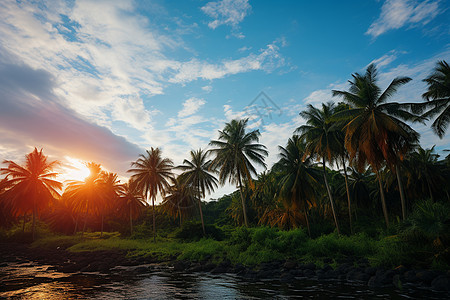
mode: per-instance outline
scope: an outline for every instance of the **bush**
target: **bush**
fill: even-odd
[[[183,223],[182,227],[175,233],[175,238],[180,239],[186,241],[197,241],[205,237],[203,234],[202,224],[199,222],[190,221]],[[220,241],[224,239],[225,235],[223,231],[219,228],[214,225],[210,224],[205,224],[206,239],[208,238]]]

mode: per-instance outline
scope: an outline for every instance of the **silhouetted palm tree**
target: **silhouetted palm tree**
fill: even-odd
[[[375,65],[371,64],[367,68],[364,75],[353,73],[353,81],[349,81],[350,85],[349,91],[332,91],[333,96],[341,96],[349,104],[350,109],[336,113],[335,118],[348,120],[346,127],[345,145],[350,155],[351,160],[357,158],[358,168],[362,171],[367,161],[378,176],[383,211],[387,227],[389,225],[389,221],[383,188],[379,172],[385,163],[392,169],[396,169],[395,173],[399,174],[398,165],[404,155],[418,142],[419,134],[403,121],[421,121],[420,117],[410,113],[404,109],[405,105],[394,102],[387,102],[395,93],[400,86],[410,81],[408,77],[396,77],[383,92],[377,84],[377,73]],[[403,218],[406,214],[405,201],[400,176],[397,175],[401,199]]]
[[[68,181],[67,187],[64,192],[63,197],[68,202],[68,206],[73,208],[74,212],[80,214],[84,213],[85,216],[82,234],[83,235],[86,228],[87,220],[89,213],[100,215],[105,205],[105,196],[103,192],[101,184],[102,180],[102,174],[101,165],[94,162],[88,162],[86,165],[90,171],[90,175],[83,181],[74,180]]]
[[[152,147],[150,151],[146,150],[146,155],[141,154],[137,160],[131,163],[132,169],[128,170],[128,172],[133,173],[132,178],[136,182],[137,186],[147,197],[151,197],[152,201],[153,223],[153,239],[156,240],[156,231],[155,208],[154,203],[159,192],[162,196],[169,187],[169,180],[174,177],[172,171],[173,167],[173,163],[171,159],[162,157],[161,149]]]
[[[127,183],[123,184],[121,188],[118,191],[118,195],[116,207],[119,213],[123,215],[127,214],[129,218],[130,226],[130,236],[133,232],[133,219],[138,217],[146,205],[144,194],[138,189],[136,182],[131,179]]]
[[[307,110],[300,112],[301,116],[306,119],[306,125],[302,125],[295,130],[300,133],[302,139],[305,139],[307,144],[305,153],[316,155],[318,159],[322,159],[323,173],[324,180],[331,206],[335,223],[338,234],[340,233],[338,221],[335,206],[327,177],[326,166],[326,159],[330,164],[337,159],[342,150],[342,141],[340,138],[340,128],[334,128],[331,118],[335,112],[334,103],[330,102],[326,104],[322,104],[322,109],[315,108],[309,103]]]
[[[25,167],[9,160],[2,161],[9,166],[0,169],[1,174],[5,174],[6,178],[2,185],[6,186],[6,190],[4,193],[5,198],[10,202],[13,210],[18,211],[23,215],[31,211],[32,215],[32,236],[34,241],[35,235],[35,231],[36,217],[40,210],[46,207],[55,197],[59,197],[59,191],[62,187],[62,183],[55,180],[57,173],[53,172],[54,167],[60,162],[56,161],[48,161],[48,157],[43,154],[42,149],[39,151],[35,148],[32,152],[26,155]]]
[[[425,79],[423,81],[427,83],[429,89],[421,96],[428,102],[413,105],[413,111],[420,114],[423,110],[427,110],[422,116],[427,118],[439,115],[432,124],[431,129],[442,139],[450,121],[450,65],[445,61],[438,61],[433,73]]]
[[[224,185],[227,180],[231,183],[238,184],[240,192],[245,226],[248,226],[247,216],[245,203],[242,191],[242,179],[251,182],[251,176],[257,174],[255,167],[252,164],[252,162],[265,168],[264,159],[268,154],[265,146],[258,143],[260,134],[258,130],[254,130],[250,132],[246,132],[246,128],[248,119],[240,120],[234,120],[225,124],[224,130],[219,131],[219,139],[211,141],[210,145],[217,148],[208,150],[215,155],[210,168],[219,170],[219,182]]]
[[[181,180],[187,184],[189,184],[195,188],[198,199],[198,203],[201,220],[202,224],[203,234],[206,235],[201,204],[201,199],[205,197],[206,192],[210,193],[214,191],[214,189],[218,187],[218,180],[211,173],[210,169],[212,161],[207,159],[207,152],[205,152],[201,149],[190,152],[191,160],[184,160],[183,165],[176,167],[184,172],[180,176]]]
[[[315,190],[318,184],[318,179],[319,174],[317,169],[313,168],[313,161],[311,157],[306,155],[306,144],[297,136],[295,135],[289,139],[285,148],[280,146],[279,145],[280,155],[280,160],[274,165],[273,169],[281,172],[282,176],[279,182],[280,188],[280,195],[288,201],[283,205],[298,211],[302,209],[304,214],[309,235],[311,235],[308,217],[308,209],[315,204],[316,193]],[[289,215],[293,216],[291,213]]]
[[[162,203],[161,207],[165,212],[174,217],[178,217],[180,222],[180,228],[183,224],[183,215],[185,220],[189,216],[193,214],[196,202],[199,202],[196,199],[197,190],[189,184],[181,180],[179,175],[179,177],[171,179],[172,183],[167,190]]]
[[[119,196],[119,191],[124,187],[120,182],[116,173],[108,172],[102,172],[100,178],[99,184],[100,184],[101,193],[100,197],[104,199],[102,208],[100,206],[101,224],[101,236],[103,235],[104,215],[112,209],[116,203]]]

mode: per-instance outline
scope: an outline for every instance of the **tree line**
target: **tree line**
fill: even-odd
[[[13,161],[4,160],[5,167],[0,169],[4,177],[0,182],[0,212],[4,225],[22,219],[24,225],[28,215],[32,217],[32,234],[34,239],[36,219],[41,213],[50,211],[54,222],[58,224],[68,223],[74,225],[73,232],[85,231],[89,217],[100,219],[102,233],[105,216],[113,216],[129,221],[130,235],[133,231],[133,223],[151,203],[153,239],[156,235],[156,214],[158,210],[178,220],[180,224],[196,215],[200,218],[203,234],[206,234],[202,200],[219,186],[228,183],[236,185],[238,190],[226,211],[238,225],[265,224],[286,229],[305,227],[311,236],[311,224],[331,219],[337,232],[341,233],[343,220],[350,233],[354,232],[353,219],[357,217],[361,207],[375,205],[371,199],[379,198],[385,226],[389,227],[391,217],[388,210],[399,201],[401,219],[406,220],[411,203],[425,199],[449,201],[449,157],[442,161],[432,149],[423,149],[419,144],[419,134],[409,124],[434,119],[431,128],[440,138],[444,137],[450,118],[450,66],[444,61],[439,61],[431,75],[423,80],[428,84],[421,103],[403,103],[391,101],[399,87],[410,81],[409,77],[396,77],[384,91],[378,86],[376,66],[370,64],[363,74],[353,73],[347,91],[332,90],[333,96],[343,100],[338,103],[328,102],[316,107],[309,105],[299,114],[306,120],[306,124],[298,127],[284,146],[279,146],[279,160],[268,170],[264,160],[268,155],[267,147],[259,143],[260,131],[247,129],[248,119],[230,120],[219,133],[218,139],[210,141],[208,149],[191,150],[190,157],[177,167],[171,159],[164,157],[160,148],[151,148],[131,163],[128,183],[120,183],[117,174],[103,171],[99,164],[92,162],[87,164],[91,174],[83,181],[69,181],[63,192],[63,184],[55,179],[57,174],[54,170],[58,162],[48,160],[41,150],[36,149],[27,155],[23,166]],[[164,199],[160,205],[154,206],[158,194]],[[257,166],[267,169],[263,173],[257,174]],[[340,209],[346,201],[346,213]]]

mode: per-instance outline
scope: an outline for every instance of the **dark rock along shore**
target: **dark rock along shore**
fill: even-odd
[[[410,270],[403,266],[398,267],[392,270],[381,268],[371,267],[367,259],[355,260],[351,258],[340,264],[335,270],[327,263],[321,268],[312,263],[302,263],[295,261],[273,261],[251,268],[238,264],[234,265],[226,260],[217,264],[208,259],[198,262],[180,261],[173,257],[163,261],[152,256],[127,258],[125,251],[118,251],[69,252],[64,249],[50,249],[30,248],[26,245],[20,244],[0,244],[0,267],[5,265],[9,262],[17,262],[25,259],[35,261],[44,264],[53,265],[56,271],[67,273],[84,272],[99,272],[103,273],[124,272],[139,274],[152,272],[157,267],[171,268],[177,272],[208,272],[212,274],[233,273],[247,280],[270,279],[278,279],[282,282],[290,282],[303,279],[323,281],[330,280],[364,283],[370,288],[390,287],[401,288],[415,288],[419,287],[426,288],[436,291],[450,291],[450,271],[418,270]],[[127,266],[133,268],[122,268],[118,266]]]

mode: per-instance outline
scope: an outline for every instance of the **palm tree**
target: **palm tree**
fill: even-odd
[[[450,121],[450,65],[445,61],[438,61],[433,73],[425,79],[423,81],[427,83],[428,89],[422,96],[426,101],[425,103],[415,104],[412,107],[414,113],[420,113],[424,110],[429,109],[422,116],[427,118],[439,115],[432,124],[431,129],[442,139]]]
[[[361,171],[367,162],[371,165],[377,176],[379,182],[380,194],[386,225],[389,226],[389,221],[383,188],[379,172],[385,163],[392,169],[396,169],[397,178],[400,192],[403,219],[406,215],[405,200],[400,178],[398,166],[404,155],[418,142],[419,134],[403,121],[420,121],[424,119],[410,113],[404,109],[408,105],[402,105],[396,102],[387,102],[395,93],[400,86],[410,81],[408,77],[396,77],[383,92],[377,84],[377,73],[375,65],[371,64],[363,75],[357,73],[353,74],[353,81],[349,81],[350,85],[349,91],[332,91],[333,95],[342,97],[351,108],[337,113],[334,118],[347,120],[345,140],[345,146],[350,155],[350,160],[357,158],[358,167]]]
[[[408,173],[408,180],[407,184],[416,191],[420,189],[426,191],[432,202],[434,202],[434,195],[433,190],[435,191],[439,189],[439,187],[445,187],[446,183],[444,172],[444,163],[438,161],[439,155],[435,153],[434,148],[435,146],[429,149],[424,149],[419,146],[412,152],[411,152],[406,162]]]
[[[281,172],[282,176],[279,182],[281,196],[287,200],[284,206],[288,206],[296,210],[303,209],[309,235],[311,236],[310,227],[308,217],[308,208],[314,205],[314,201],[316,197],[315,189],[318,184],[318,170],[313,168],[313,162],[311,156],[305,156],[306,150],[306,146],[299,136],[295,135],[289,139],[286,148],[279,146],[280,154],[280,160],[274,165],[273,169]]]
[[[301,134],[301,139],[305,139],[307,144],[305,154],[313,154],[322,159],[323,175],[324,180],[330,202],[337,231],[340,234],[339,226],[335,206],[327,177],[326,160],[331,164],[341,152],[342,146],[342,142],[340,138],[340,130],[334,127],[331,118],[335,111],[334,103],[330,102],[326,104],[322,104],[322,109],[315,108],[310,103],[306,110],[299,113],[305,119],[307,124],[300,126],[295,130]]]
[[[131,163],[132,169],[127,171],[134,174],[130,177],[137,182],[136,183],[139,190],[146,195],[147,199],[151,196],[152,202],[153,226],[153,240],[156,241],[156,231],[155,208],[154,202],[158,193],[164,195],[165,191],[169,188],[169,181],[173,176],[172,170],[173,166],[172,160],[168,158],[163,158],[160,148],[152,148],[146,151],[147,155],[140,154],[139,158],[134,162]]]
[[[202,149],[198,149],[200,150],[190,152],[191,160],[184,160],[182,165],[176,167],[184,172],[180,176],[185,183],[189,184],[195,188],[197,192],[199,210],[202,224],[203,234],[206,235],[201,204],[201,199],[205,197],[206,192],[210,193],[214,191],[214,189],[218,187],[218,180],[210,173],[210,169],[212,161],[207,159],[208,153],[203,151]]]
[[[238,120],[235,119],[225,124],[224,130],[219,131],[219,139],[211,141],[210,146],[217,147],[208,151],[216,155],[211,164],[211,169],[219,169],[219,182],[223,185],[228,181],[232,184],[237,184],[239,187],[241,198],[245,226],[248,227],[248,223],[245,203],[242,191],[242,181],[246,180],[251,183],[251,176],[257,174],[256,170],[252,163],[253,162],[266,168],[266,164],[264,163],[264,159],[268,154],[265,146],[258,143],[260,134],[258,130],[254,130],[246,133],[246,128],[248,119]]]
[[[68,205],[74,209],[74,212],[79,214],[84,213],[85,217],[82,233],[83,236],[85,230],[89,213],[97,214],[100,215],[105,205],[105,196],[103,192],[101,184],[102,180],[102,174],[101,165],[94,162],[88,162],[86,165],[90,171],[90,175],[83,181],[72,180],[68,182],[67,187],[64,192],[63,198],[67,199]]]
[[[56,161],[48,161],[48,157],[43,154],[42,149],[39,152],[36,147],[32,152],[26,155],[25,167],[9,160],[2,161],[9,166],[0,169],[1,174],[7,175],[3,184],[8,188],[4,193],[5,198],[9,200],[14,210],[19,211],[23,214],[32,211],[32,238],[35,239],[35,231],[36,217],[38,213],[59,195],[59,191],[63,184],[51,178],[56,178],[57,173],[53,172],[53,168],[60,162]]]
[[[193,213],[193,209],[195,206],[197,190],[194,191],[194,187],[190,185],[181,180],[180,175],[176,178],[171,178],[172,184],[167,190],[162,203],[161,207],[165,212],[174,217],[178,217],[180,222],[180,227],[182,226],[183,218],[183,214],[185,219]]]
[[[103,203],[103,207],[100,208],[101,220],[101,236],[103,235],[104,215],[106,213],[113,207],[116,202],[118,197],[119,197],[119,193],[123,186],[120,182],[116,173],[108,172],[102,172],[100,178],[100,183],[99,181],[101,192],[100,196],[104,199]]]
[[[130,226],[130,236],[133,232],[133,219],[138,217],[146,205],[145,198],[143,194],[137,187],[136,182],[131,179],[128,182],[122,185],[122,188],[118,189],[118,195],[116,207],[117,211],[123,215],[127,214],[129,216]]]

